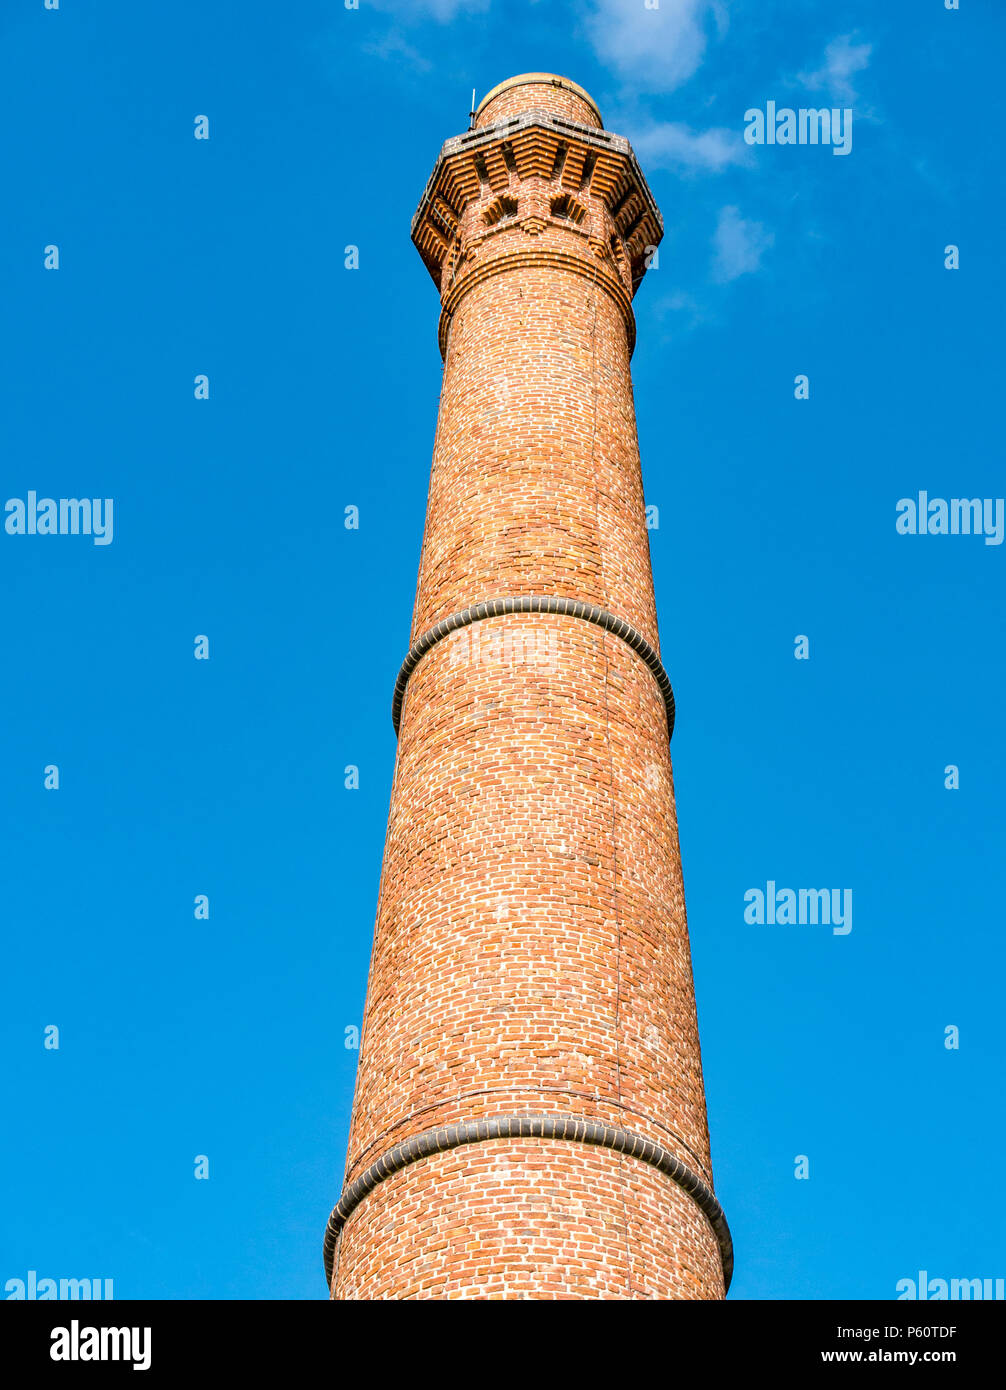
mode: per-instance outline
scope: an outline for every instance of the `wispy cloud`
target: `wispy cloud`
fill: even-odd
[[[491,0],[365,0],[367,8],[392,16],[392,26],[380,39],[362,44],[361,51],[384,61],[408,66],[419,72],[428,73],[434,66],[433,62],[406,38],[405,33],[412,37],[419,33],[430,43],[439,43],[428,30],[423,33],[423,26],[434,24],[445,25],[468,16],[481,14],[490,9]]]
[[[366,0],[367,7],[394,13],[397,18],[403,22],[418,21],[429,18],[441,23],[446,23],[465,13],[484,13],[490,6],[490,0]]]
[[[403,60],[415,69],[422,72],[429,71],[433,64],[404,39],[397,29],[392,29],[379,41],[362,45],[364,52],[385,60]]]
[[[720,211],[716,230],[713,239],[714,253],[712,269],[713,279],[719,283],[727,283],[744,274],[755,272],[760,268],[762,255],[774,244],[774,235],[760,223],[743,219],[736,206],[725,206]]]
[[[797,80],[810,90],[824,90],[834,99],[850,105],[854,102],[857,94],[851,79],[858,73],[867,68],[872,50],[872,45],[868,43],[853,43],[853,36],[848,34],[837,37],[826,46],[823,61],[819,68],[810,72],[802,72],[797,75]]]
[[[649,9],[639,0],[591,0],[587,32],[599,59],[638,89],[659,92],[673,90],[691,77],[701,63],[707,43],[707,29],[711,19],[721,37],[727,26],[726,0],[660,0],[659,8]]]
[[[730,166],[752,163],[751,150],[744,142],[739,131],[718,127],[697,131],[682,123],[662,121],[632,131],[632,145],[644,166],[688,171],[717,173]]]
[[[714,317],[706,306],[689,293],[676,288],[672,293],[657,300],[653,305],[650,311],[657,322],[673,329],[675,335],[679,335],[682,331],[690,332],[701,325],[714,321]]]

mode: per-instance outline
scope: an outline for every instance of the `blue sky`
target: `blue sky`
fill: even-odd
[[[436,293],[409,239],[409,222],[443,139],[465,129],[471,94],[528,69],[565,73],[591,91],[611,128],[632,138],[666,222],[659,262],[639,290],[634,378],[647,501],[660,509],[651,541],[663,654],[679,702],[673,752],[716,1181],[736,1242],[735,1298],[892,1298],[902,1277],[1003,1277],[1003,1234],[1003,548],[973,536],[899,536],[898,499],[1001,496],[1002,185],[994,182],[1005,14],[992,0],[805,3],[769,0],[467,4],[456,1],[148,6],[31,2],[0,16],[6,214],[0,226],[4,310],[2,496],[113,497],[114,540],[0,534],[5,635],[2,678],[4,925],[0,1282],[27,1274],[113,1278],[117,1298],[324,1298],[321,1238],[341,1181],[356,1055],[343,1041],[362,1010],[395,746],[389,699],[408,636],[440,379]],[[853,109],[853,151],[744,144],[744,111],[767,103]],[[767,883],[852,889],[853,931],[745,923],[744,892]],[[209,636],[210,660],[193,659],[195,635]],[[209,895],[210,920],[194,919],[195,895]],[[194,1180],[195,1155],[209,1156],[210,1180]]]

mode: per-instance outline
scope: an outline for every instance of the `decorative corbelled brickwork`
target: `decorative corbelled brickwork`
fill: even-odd
[[[446,142],[413,222],[413,237],[440,291],[444,375],[411,639],[393,699],[399,740],[344,1187],[326,1234],[326,1270],[333,1298],[721,1298],[732,1266],[729,1234],[713,1190],[669,751],[674,701],[660,656],[629,366],[634,330],[631,300],[663,227],[628,142],[604,130],[590,96],[566,80],[535,73],[500,85],[479,106],[475,130]]]
[[[584,245],[614,279],[634,288],[645,274],[647,256],[662,236],[662,219],[628,141],[585,120],[588,110],[578,96],[564,89],[529,83],[508,89],[486,105],[476,129],[445,142],[412,223],[413,239],[443,295],[476,264],[520,244],[518,232],[530,237],[548,234],[546,244],[583,251]],[[559,231],[576,235],[581,245],[554,234]]]

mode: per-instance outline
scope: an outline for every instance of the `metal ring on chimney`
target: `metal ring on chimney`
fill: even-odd
[[[619,637],[641,658],[656,680],[665,705],[669,740],[673,733],[675,718],[675,702],[670,680],[655,649],[634,627],[601,607],[571,598],[529,595],[520,597],[490,599],[462,610],[440,621],[420,636],[410,649],[399,671],[392,702],[392,717],[396,735],[400,728],[402,708],[409,678],[421,660],[435,645],[453,632],[485,619],[519,613],[541,613],[572,617],[589,622]]]

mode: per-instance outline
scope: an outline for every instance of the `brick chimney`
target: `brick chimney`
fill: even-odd
[[[392,701],[398,748],[343,1192],[326,1230],[325,1265],[332,1298],[723,1298],[731,1274],[731,1238],[713,1186],[669,747],[675,704],[659,646],[630,371],[635,332],[632,299],[662,235],[662,219],[627,140],[606,131],[593,99],[570,80],[539,72],[504,81],[480,102],[473,129],[444,144],[412,223],[412,237],[440,293],[444,373],[411,635]]]

